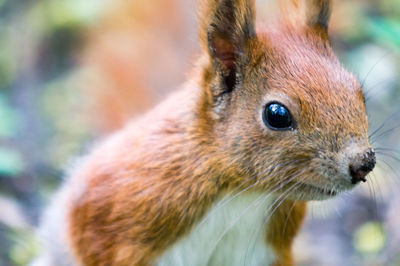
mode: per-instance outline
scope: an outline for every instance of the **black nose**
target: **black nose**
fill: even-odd
[[[360,182],[361,181],[366,182],[366,176],[374,169],[376,162],[375,152],[372,149],[367,152],[366,153],[361,155],[352,162],[349,167],[349,171],[352,178],[351,180],[352,184],[356,184]]]

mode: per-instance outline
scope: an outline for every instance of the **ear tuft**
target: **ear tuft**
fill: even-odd
[[[326,32],[327,31],[331,13],[331,1],[329,0],[304,0],[307,2],[306,9],[307,24],[312,28],[315,28],[320,29]]]
[[[255,0],[203,0],[202,11],[199,16],[200,22],[200,36],[204,49],[209,55],[215,69],[215,73],[222,76],[228,91],[232,90],[235,84],[238,62],[242,57],[246,50],[246,46],[250,38],[255,37],[255,29],[254,25],[255,15]]]
[[[255,35],[255,26],[254,28],[255,13],[254,0],[203,0],[202,12],[200,14],[200,35],[204,47],[210,55],[212,59],[217,59],[221,64],[222,62],[224,68],[228,69],[232,67],[237,57],[241,54],[248,39]]]
[[[300,23],[304,24],[308,27],[317,31],[327,37],[328,26],[330,18],[331,12],[331,0],[280,0],[279,2],[281,11],[285,19],[289,21],[291,24],[296,25]]]

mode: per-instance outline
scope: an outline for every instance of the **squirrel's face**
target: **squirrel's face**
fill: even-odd
[[[287,29],[277,33],[268,33],[258,37],[253,47],[261,52],[253,52],[256,56],[249,59],[249,67],[244,68],[243,77],[231,93],[228,124],[223,137],[230,139],[229,148],[236,156],[235,160],[240,161],[240,168],[245,169],[258,181],[260,187],[265,186],[272,190],[279,184],[279,191],[290,191],[288,195],[303,199],[321,199],[335,195],[339,192],[350,189],[367,175],[375,166],[375,157],[368,140],[368,122],[365,103],[361,85],[355,77],[343,68],[323,39],[310,35],[309,40],[304,37],[306,33]]]
[[[238,170],[238,177],[242,180],[235,180],[236,184],[245,187],[251,186],[256,189],[278,192],[286,197],[301,199],[324,199],[349,189],[361,181],[366,181],[365,177],[375,167],[375,155],[368,140],[368,122],[362,89],[358,80],[341,65],[332,51],[327,36],[327,25],[329,1],[317,1],[321,6],[313,6],[313,12],[317,12],[317,18],[297,27],[286,24],[282,26],[265,29],[256,33],[252,25],[252,4],[251,0],[235,1],[222,0],[223,6],[216,9],[217,18],[207,36],[213,68],[209,88],[214,97],[213,110],[217,122],[215,128],[216,134],[222,153],[229,157],[231,167]],[[242,25],[238,30],[228,22],[236,19],[235,14],[243,20],[236,21],[236,25]],[[222,21],[225,16],[229,17],[227,24]],[[236,33],[229,38],[229,31]],[[248,9],[240,10],[246,4]],[[244,35],[235,42],[240,34]]]

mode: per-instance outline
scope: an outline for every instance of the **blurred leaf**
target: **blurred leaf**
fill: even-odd
[[[55,133],[53,137],[48,140],[48,150],[52,164],[58,167],[62,167],[72,156],[77,154],[82,148],[84,142],[90,135],[90,122],[87,115],[90,107],[90,98],[88,98],[82,85],[87,79],[86,74],[80,71],[79,73],[75,72],[69,73],[62,78],[53,81],[45,85],[41,106],[47,118]]]
[[[4,88],[8,86],[11,82],[11,81],[15,79],[17,66],[16,57],[16,52],[15,48],[12,43],[11,35],[12,31],[9,25],[6,25],[0,21],[0,88]]]
[[[381,0],[379,4],[380,4],[381,9],[385,15],[386,16],[388,16],[399,17],[400,11],[400,0]]]
[[[400,49],[400,21],[389,18],[377,17],[379,18],[374,18],[369,20],[366,28],[367,28],[374,39],[380,42],[383,42],[388,44],[393,45],[398,49]]]
[[[103,0],[87,0],[83,1],[79,0],[43,0],[45,1],[40,1],[33,11],[32,15],[32,19],[36,24],[50,32],[59,27],[81,27],[94,22],[102,7]]]
[[[14,109],[7,103],[5,98],[0,95],[0,138],[9,138],[15,136],[19,128],[19,122],[20,122],[18,114],[15,109]]]
[[[11,249],[9,254],[10,258],[15,265],[27,265],[37,256],[40,251],[41,247],[40,242],[36,235],[32,231],[28,230],[12,230],[9,236],[14,244]]]
[[[0,174],[6,176],[16,176],[20,174],[23,170],[23,162],[20,154],[16,151],[11,149],[1,148],[0,149]]]
[[[17,200],[13,198],[5,197],[1,195],[0,196],[0,209],[2,210],[0,213],[0,223],[5,225],[10,228],[29,229],[29,224],[26,217],[24,213],[24,210]]]
[[[368,222],[363,225],[355,232],[354,239],[354,245],[356,250],[361,253],[377,253],[383,249],[387,238],[386,233],[383,228],[381,223],[375,222]]]

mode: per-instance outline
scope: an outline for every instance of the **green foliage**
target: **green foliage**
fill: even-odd
[[[16,150],[4,148],[0,148],[0,175],[2,176],[13,177],[17,176],[23,172],[24,166],[22,158],[19,152],[16,151]]]
[[[11,230],[9,233],[9,238],[13,244],[11,248],[9,253],[10,259],[14,265],[28,265],[39,253],[41,249],[41,245],[39,240],[36,234],[32,230],[24,229],[20,229],[18,230]]]
[[[369,30],[369,34],[373,37],[373,39],[379,43],[382,43],[390,46],[396,49],[400,52],[400,21],[397,17],[397,19],[389,18],[380,17],[369,20],[366,28]]]
[[[11,35],[12,34],[12,30],[9,25],[8,25],[0,20],[0,90],[9,87],[11,83],[15,78],[17,69],[17,63],[15,59],[16,57],[16,52],[13,47]]]
[[[10,105],[7,101],[6,97],[4,95],[0,95],[0,139],[3,138],[9,138],[14,137],[17,133],[20,127],[20,116],[17,110]]]

